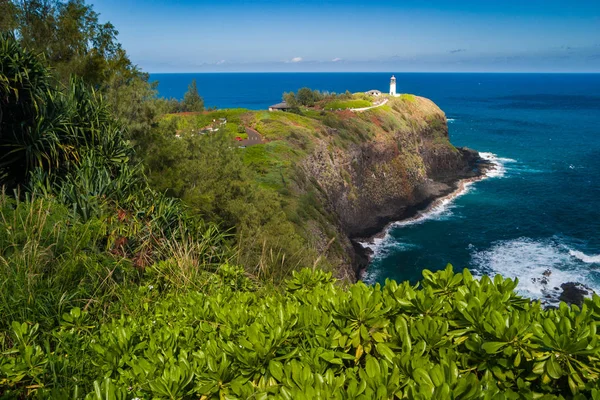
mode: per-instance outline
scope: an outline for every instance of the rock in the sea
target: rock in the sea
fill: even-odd
[[[586,286],[582,284],[574,282],[570,282],[560,285],[563,291],[558,299],[570,305],[574,304],[580,307],[583,306],[584,298],[592,294],[593,290]]]

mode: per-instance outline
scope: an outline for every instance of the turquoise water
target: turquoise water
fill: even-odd
[[[420,278],[422,268],[441,269],[449,262],[459,269],[467,267],[477,274],[497,274],[520,278],[519,291],[533,297],[541,297],[566,281],[578,281],[600,291],[600,74],[396,74],[399,91],[432,98],[447,114],[452,142],[458,146],[467,146],[486,153],[499,164],[494,175],[467,188],[466,193],[424,215],[416,221],[396,225],[374,246],[376,255],[364,279],[370,282],[383,282],[387,278],[416,281]],[[151,75],[160,81],[160,94],[171,97],[181,97],[192,77],[197,79],[200,91],[208,106],[260,109],[279,101],[281,93],[304,86],[337,92],[376,89],[386,91],[390,74],[323,73],[319,74],[203,74]],[[537,281],[547,269],[551,274],[546,285]]]

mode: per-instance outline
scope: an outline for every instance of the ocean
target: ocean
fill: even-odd
[[[389,278],[414,282],[420,279],[422,269],[438,270],[450,263],[458,270],[469,268],[475,275],[496,274],[519,279],[518,291],[528,297],[543,298],[567,282],[580,282],[600,293],[600,74],[576,74],[396,73],[398,92],[415,94],[432,99],[447,115],[452,144],[474,148],[499,166],[485,179],[469,186],[460,196],[444,202],[413,220],[392,225],[385,236],[373,245],[375,256],[363,280],[371,283],[382,282]],[[255,74],[233,73],[229,74],[152,74],[150,79],[159,81],[159,91],[162,96],[181,98],[192,78],[196,79],[206,105],[221,108],[241,107],[260,110],[280,101],[283,91],[295,91],[302,86],[337,92],[377,89],[387,92],[391,73],[273,73]]]

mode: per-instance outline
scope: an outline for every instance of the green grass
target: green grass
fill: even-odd
[[[410,103],[414,103],[416,102],[416,98],[414,95],[410,94],[402,94],[401,96],[400,94],[400,99],[406,102]]]
[[[245,109],[225,109],[203,113],[197,113],[189,114],[185,113],[173,114],[169,114],[162,116],[161,123],[174,123],[178,131],[188,131],[201,129],[213,124],[216,119],[217,124],[221,118],[225,118],[227,122],[225,126],[225,131],[229,133],[237,133],[237,128],[239,125],[243,125],[243,116],[251,111]]]
[[[266,145],[263,144],[251,146],[243,150],[243,163],[251,167],[256,171],[266,171],[273,163],[271,155],[267,152]]]
[[[336,100],[326,104],[324,108],[327,110],[336,110],[340,109],[343,110],[353,108],[363,108],[372,106],[372,102],[365,100]]]
[[[302,154],[285,141],[273,141],[266,144],[251,146],[243,150],[244,151],[243,158],[244,163],[254,170],[258,174],[257,181],[262,187],[275,190],[279,190],[286,185],[286,181],[290,180],[292,175],[290,168],[296,160],[298,160]]]

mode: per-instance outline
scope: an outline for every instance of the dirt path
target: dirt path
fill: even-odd
[[[349,109],[350,111],[357,112],[361,112],[375,108],[385,105],[388,101],[389,99],[386,98],[383,102],[377,105],[368,107],[361,108]]]

